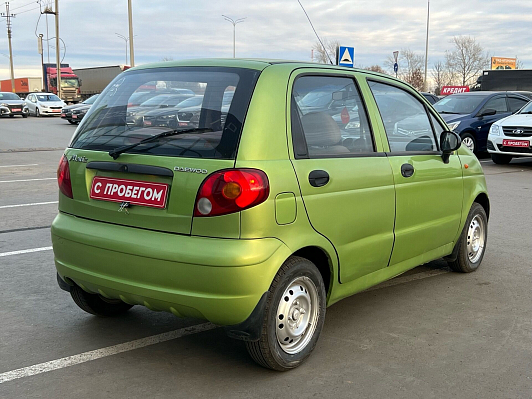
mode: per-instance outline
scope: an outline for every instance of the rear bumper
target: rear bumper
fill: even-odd
[[[272,238],[250,240],[222,239],[176,235],[108,224],[79,218],[65,214],[59,214],[52,224],[52,237],[56,268],[62,279],[75,283],[88,292],[97,293],[106,297],[120,299],[128,303],[143,305],[153,310],[167,311],[181,317],[192,317],[204,319],[220,325],[232,325],[242,323],[249,317],[263,295],[268,289],[280,266],[290,254],[289,249],[279,240]]]

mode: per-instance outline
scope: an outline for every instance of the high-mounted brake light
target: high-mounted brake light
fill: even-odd
[[[63,155],[60,161],[57,172],[57,176],[59,188],[62,193],[69,198],[73,198],[72,187],[71,183],[69,166],[67,158]]]
[[[198,192],[194,209],[194,217],[206,217],[223,215],[241,211],[255,206],[263,202],[268,198],[269,192],[269,184],[267,176],[263,171],[252,169],[229,169],[216,172],[207,177],[202,184]]]

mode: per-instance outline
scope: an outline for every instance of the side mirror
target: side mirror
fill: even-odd
[[[449,160],[451,153],[459,149],[461,145],[461,138],[456,132],[448,131],[443,131],[440,137],[440,148],[442,152],[442,158],[445,164],[449,163]]]
[[[480,112],[478,116],[480,117],[487,116],[491,116],[496,114],[498,112],[494,109],[484,109],[484,110]]]

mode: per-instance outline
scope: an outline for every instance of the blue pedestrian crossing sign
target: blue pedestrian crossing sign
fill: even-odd
[[[354,47],[339,46],[339,48],[337,58],[337,64],[340,66],[349,67],[353,68],[354,66],[354,61],[355,51]]]

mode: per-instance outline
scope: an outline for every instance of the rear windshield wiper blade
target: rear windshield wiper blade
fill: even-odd
[[[440,114],[458,114],[457,112],[443,111],[439,111]]]
[[[142,144],[148,143],[156,140],[163,137],[167,137],[181,134],[190,133],[201,133],[210,132],[214,131],[210,128],[189,128],[191,129],[177,130],[173,130],[165,131],[155,135],[146,138],[136,143],[119,147],[109,151],[109,155],[116,160],[121,154],[130,150]]]

